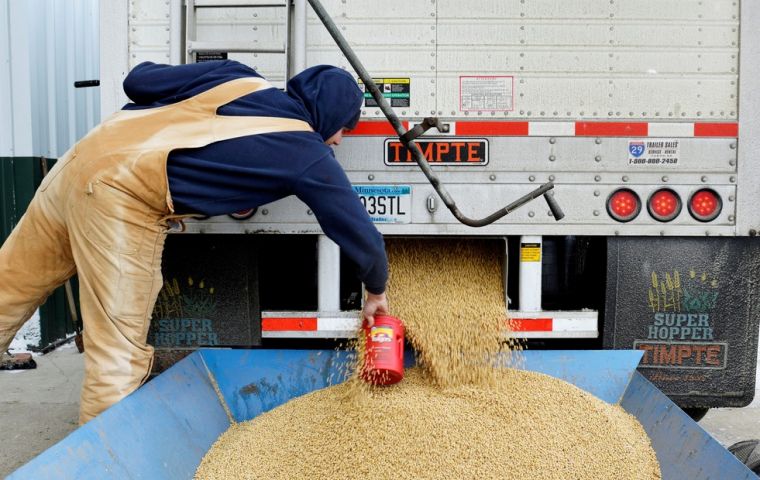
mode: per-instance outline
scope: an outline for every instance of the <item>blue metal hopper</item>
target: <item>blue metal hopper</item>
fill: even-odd
[[[192,477],[203,456],[214,442],[230,425],[224,404],[237,422],[248,420],[293,398],[342,380],[350,354],[328,350],[215,350],[196,351],[150,382],[13,473],[8,479],[52,478],[59,479],[188,479]],[[604,350],[600,351],[526,351],[524,369],[546,373],[569,382],[609,403],[618,403],[639,420],[650,437],[660,463],[664,479],[738,479],[757,480],[754,474],[693,421],[661,392],[635,370],[642,355],[639,351]]]

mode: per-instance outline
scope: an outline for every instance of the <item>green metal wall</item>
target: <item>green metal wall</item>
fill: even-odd
[[[0,241],[4,242],[27,208],[42,177],[41,160],[37,157],[0,157]],[[54,292],[40,308],[41,343],[36,347],[42,349],[57,340],[65,337],[74,331],[71,317],[69,313],[64,288],[60,287]],[[49,169],[54,164],[54,160],[48,160]]]

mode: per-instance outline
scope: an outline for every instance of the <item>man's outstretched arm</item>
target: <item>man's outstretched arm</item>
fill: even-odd
[[[359,267],[359,276],[368,292],[363,311],[363,316],[369,325],[373,325],[375,314],[389,314],[385,289],[388,276],[388,265],[383,238],[371,221],[357,195],[353,190],[347,177],[335,158],[330,154],[315,162],[300,175],[294,186],[294,193],[311,208],[326,235],[338,244],[342,250]]]

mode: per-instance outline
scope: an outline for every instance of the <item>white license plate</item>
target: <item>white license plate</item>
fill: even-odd
[[[360,199],[373,223],[386,224],[390,224],[411,223],[411,187],[407,185],[354,185],[353,189],[359,195]]]

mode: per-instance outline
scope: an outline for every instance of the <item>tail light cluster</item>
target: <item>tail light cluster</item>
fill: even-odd
[[[682,211],[682,201],[679,195],[673,189],[663,188],[652,193],[647,200],[646,208],[650,216],[659,222],[668,222],[674,220]],[[642,202],[638,194],[629,188],[622,188],[612,192],[607,201],[607,209],[610,216],[620,222],[628,222],[637,217],[642,209]],[[691,194],[688,203],[688,210],[692,217],[701,222],[708,222],[713,220],[720,214],[722,207],[722,201],[718,193],[709,188],[703,188]]]

